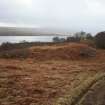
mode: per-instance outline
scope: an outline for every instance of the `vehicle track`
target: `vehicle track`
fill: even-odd
[[[85,82],[73,90],[71,94],[70,92],[70,95],[68,95],[62,98],[59,98],[56,104],[54,105],[94,105],[92,104],[85,103],[88,102],[86,100],[88,99],[86,99],[89,95],[89,91],[93,90],[94,92],[94,88],[95,89],[97,85],[95,84],[101,84],[100,81],[104,80],[105,83],[105,74],[101,74],[99,73],[97,74],[93,77],[87,78],[89,79],[85,80]],[[100,105],[99,103],[98,105]]]

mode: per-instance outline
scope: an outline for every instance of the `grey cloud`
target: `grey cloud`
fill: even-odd
[[[72,30],[78,31],[81,30],[93,32],[104,30],[105,20],[105,1],[103,0],[0,0],[0,22],[8,23],[25,24],[31,24],[36,26],[52,28],[58,28]]]

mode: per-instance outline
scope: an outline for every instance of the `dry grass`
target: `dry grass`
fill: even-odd
[[[87,80],[85,80],[82,84],[75,88],[71,91],[70,91],[69,95],[65,96],[66,97],[60,98],[58,99],[58,103],[57,101],[54,105],[77,105],[78,103],[81,99],[82,97],[83,99],[83,97],[94,84],[100,80],[104,78],[105,78],[105,74],[101,73],[96,74],[94,77],[92,77],[87,78]]]
[[[82,44],[70,43],[72,44],[67,44],[60,46],[55,46],[57,45],[53,46],[48,46],[42,47],[44,46],[40,47],[42,46],[36,47],[32,47],[30,48],[30,52],[31,52],[33,53],[29,56],[38,60],[47,60],[51,59],[56,60],[77,60],[83,58],[87,58],[85,59],[93,57],[96,55],[96,51],[95,49],[88,46],[89,45]]]
[[[86,45],[80,45],[74,44],[68,45],[64,44],[66,45],[56,45],[49,47],[50,46],[38,47],[33,47],[28,50],[31,51],[37,55],[31,55],[31,57],[29,56],[24,59],[16,59],[19,57],[12,59],[7,59],[1,58],[0,61],[0,105],[54,105],[55,102],[61,97],[63,97],[69,94],[73,96],[73,99],[71,96],[71,102],[75,102],[75,99],[78,99],[78,96],[80,96],[89,88],[91,84],[97,80],[97,79],[92,78],[98,73],[100,74],[100,72],[105,73],[105,52],[104,50],[100,51],[97,50],[96,57],[92,57],[89,59],[87,59],[87,56],[84,60],[82,57],[78,60],[76,60],[77,55],[75,55],[75,53],[67,53],[67,48],[70,52],[71,49],[75,51],[76,53],[77,54],[80,50],[81,52],[81,46],[83,46],[82,48],[91,48]],[[76,59],[75,60],[64,58],[66,57],[62,58],[63,54],[72,54],[73,57],[74,55]],[[48,59],[47,59],[45,55],[43,56],[44,58],[45,56],[44,61],[42,57],[35,53],[39,53],[39,50],[42,55],[44,54],[42,53],[46,54],[45,52],[51,56],[49,57],[48,55]],[[56,56],[54,54],[49,52],[54,51],[56,51]],[[56,59],[57,56],[59,56],[59,59]],[[37,60],[37,59],[41,59],[42,60]],[[53,59],[49,59],[51,57]],[[68,102],[67,100],[65,103]],[[41,58],[36,58],[39,57]]]
[[[43,61],[41,60],[45,60],[45,61],[50,59],[51,60],[77,60],[83,58],[87,58],[85,59],[90,58],[96,56],[96,50],[88,46],[89,45],[82,44],[70,43],[72,44],[67,43],[69,44],[60,45],[48,46],[50,45],[42,46],[37,46],[29,48],[23,48],[15,49],[5,50],[1,50],[0,54],[0,58],[7,58],[14,59],[19,58],[17,59],[22,58],[33,58],[39,61],[39,60]]]

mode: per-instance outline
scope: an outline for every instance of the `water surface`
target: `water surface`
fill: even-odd
[[[18,43],[23,41],[32,42],[52,42],[54,37],[56,36],[0,36],[0,44],[1,44],[5,42]],[[66,36],[58,36],[61,38],[66,38]]]

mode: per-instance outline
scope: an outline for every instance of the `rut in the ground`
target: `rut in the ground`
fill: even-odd
[[[104,92],[105,88],[105,74],[98,74],[100,73],[97,74],[93,77],[88,78],[85,82],[76,88],[68,95],[62,98],[57,99],[59,100],[53,105],[105,105],[105,99],[104,101],[105,95],[105,90]]]

